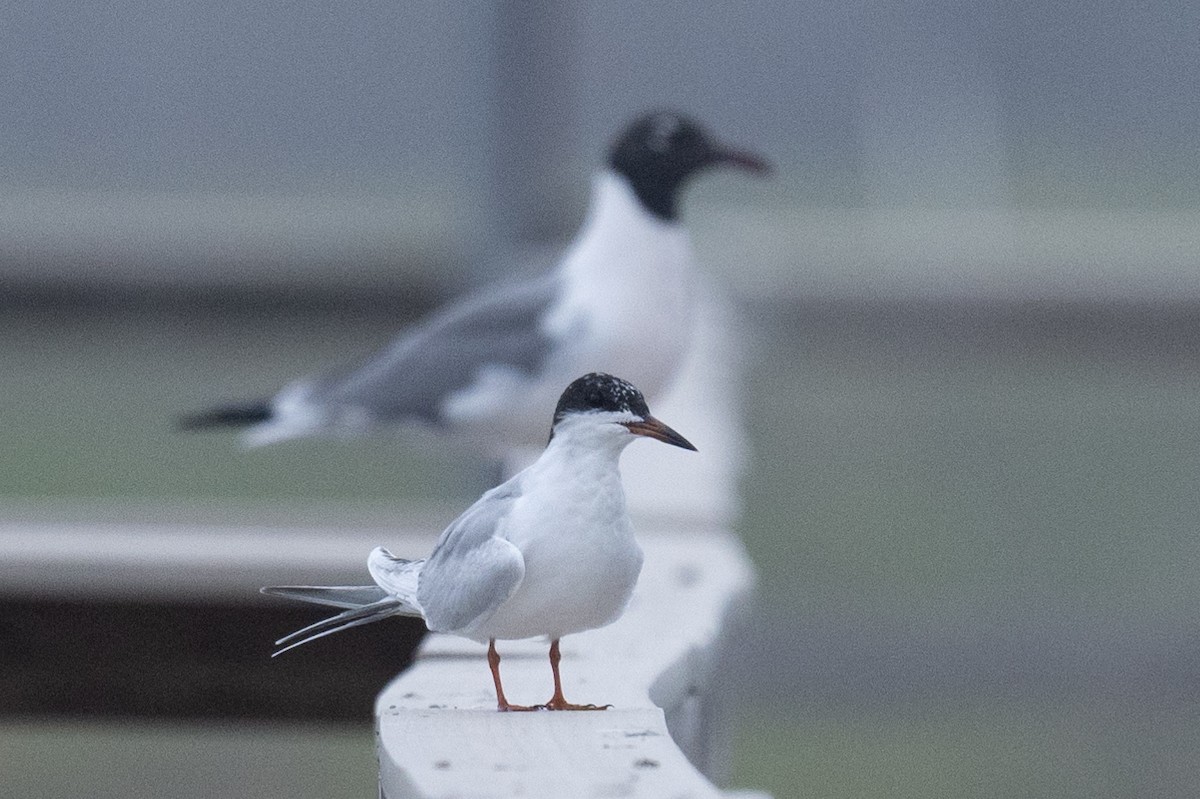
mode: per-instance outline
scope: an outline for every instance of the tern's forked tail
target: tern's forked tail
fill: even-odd
[[[276,641],[276,645],[283,647],[273,653],[272,657],[322,637],[347,629],[394,616],[424,617],[416,598],[420,571],[424,561],[395,558],[384,548],[377,548],[368,557],[368,568],[377,584],[361,586],[270,586],[260,589],[264,594],[333,607],[344,608],[343,612],[298,630]]]
[[[412,615],[404,613],[402,603],[392,598],[388,598],[365,606],[350,609],[296,631],[276,641],[275,645],[283,647],[271,655],[275,657],[301,645],[337,632],[397,615]]]
[[[422,617],[421,612],[413,600],[391,594],[377,585],[364,586],[272,586],[261,588],[262,593],[321,605],[344,608],[343,612],[298,630],[276,641],[276,645],[283,647],[273,653],[272,657],[317,639],[343,630],[395,616]]]

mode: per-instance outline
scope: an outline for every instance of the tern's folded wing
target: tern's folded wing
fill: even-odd
[[[439,632],[461,632],[488,617],[516,591],[524,576],[524,560],[518,548],[496,534],[519,493],[509,482],[485,494],[444,532],[437,546],[421,570],[418,592],[418,599],[429,629]]]

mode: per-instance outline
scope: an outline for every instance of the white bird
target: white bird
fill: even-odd
[[[278,640],[275,655],[341,630],[397,615],[422,617],[430,630],[488,642],[488,654],[499,710],[592,710],[606,706],[571,704],[564,699],[559,672],[559,641],[563,636],[607,625],[621,616],[637,582],[643,559],[627,512],[618,466],[620,454],[636,437],[643,436],[694,451],[689,441],[651,415],[641,392],[629,383],[606,374],[591,373],[572,382],[562,394],[555,410],[549,443],[534,464],[487,492],[446,528],[429,557],[419,560],[399,559],[380,547],[371,552],[367,565],[375,586],[283,586],[262,588],[263,593],[347,609]],[[495,640],[531,638],[547,635],[554,686],[552,698],[542,705],[524,706],[508,703],[502,687]]]
[[[639,118],[614,142],[605,167],[595,179],[586,221],[556,268],[543,276],[486,291],[453,303],[408,330],[359,365],[292,382],[271,399],[218,407],[181,419],[182,428],[247,427],[243,439],[251,446],[322,433],[357,434],[394,424],[430,427],[504,459],[515,447],[539,447],[545,419],[562,386],[582,372],[604,371],[623,375],[654,397],[669,384],[690,344],[694,312],[694,268],[689,239],[678,217],[679,194],[690,178],[708,168],[727,164],[760,173],[769,169],[761,158],[717,143],[701,126],[683,115],[661,112]]]

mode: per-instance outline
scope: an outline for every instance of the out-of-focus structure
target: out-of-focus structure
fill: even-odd
[[[419,643],[420,630],[364,631],[285,663],[266,660],[270,638],[308,617],[245,597],[242,586],[292,581],[319,563],[356,572],[358,555],[402,528],[436,532],[459,500],[486,487],[471,459],[391,441],[324,442],[238,456],[227,439],[178,439],[170,430],[174,415],[211,396],[256,396],[358,348],[365,354],[437,300],[502,275],[579,224],[586,180],[615,123],[650,107],[676,107],[770,156],[780,171],[770,186],[716,177],[688,191],[683,214],[718,298],[710,312],[732,336],[708,342],[733,425],[702,449],[730,455],[669,478],[675,488],[735,484],[747,453],[740,491],[650,492],[661,465],[627,454],[631,498],[649,529],[706,519],[738,530],[760,570],[761,614],[740,651],[749,712],[736,731],[734,783],[771,788],[776,796],[973,796],[1003,785],[1015,795],[1192,797],[1200,793],[1197,635],[1200,342],[1200,159],[1197,154],[1200,7],[1178,0],[1138,6],[1117,2],[686,3],[363,3],[83,4],[9,0],[0,42],[0,539],[8,556],[0,564],[0,744],[0,795],[122,795],[346,795],[374,790],[372,699]],[[693,436],[687,395],[655,410]]]

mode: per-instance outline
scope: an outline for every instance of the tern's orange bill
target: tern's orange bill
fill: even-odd
[[[643,420],[624,423],[627,428],[635,434],[649,437],[659,441],[696,452],[696,447],[676,431],[652,416],[648,416]]]

